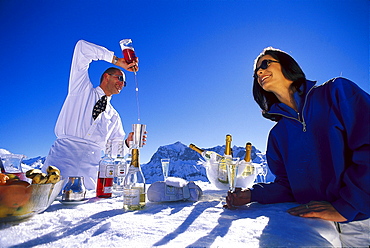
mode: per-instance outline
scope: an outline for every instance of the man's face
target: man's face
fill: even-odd
[[[122,72],[118,70],[113,73],[110,74],[106,73],[106,81],[105,85],[103,89],[106,95],[109,96],[113,95],[114,94],[119,94],[125,84],[125,79]]]

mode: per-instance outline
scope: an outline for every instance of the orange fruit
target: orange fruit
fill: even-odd
[[[6,174],[0,173],[0,185],[2,185],[6,184],[6,183],[9,178]]]
[[[31,196],[32,192],[32,190],[29,183],[24,181],[13,181],[11,185],[0,186],[0,205],[3,205],[7,207],[13,208],[17,208],[21,206],[22,206],[28,202]]]

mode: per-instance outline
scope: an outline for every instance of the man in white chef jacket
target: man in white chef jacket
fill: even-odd
[[[125,75],[120,69],[111,67],[102,74],[99,87],[94,88],[89,78],[88,72],[89,66],[92,61],[103,60],[130,71],[138,71],[138,61],[129,64],[122,58],[116,57],[113,52],[103,47],[81,40],[76,44],[73,56],[70,74],[68,94],[58,118],[55,128],[55,132],[57,139],[52,146],[46,160],[43,168],[53,165],[59,168],[64,179],[68,180],[68,176],[83,176],[85,185],[87,189],[95,189],[96,185],[98,166],[102,153],[108,140],[112,141],[113,146],[125,140],[125,134],[119,114],[110,103],[112,95],[119,94],[122,89],[125,85]],[[92,113],[96,103],[103,95],[107,95],[107,103],[104,111],[94,119]],[[124,149],[125,155],[128,151],[128,144],[132,139],[132,135],[129,135],[125,142]]]

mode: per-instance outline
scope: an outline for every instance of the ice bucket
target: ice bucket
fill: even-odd
[[[240,163],[237,176],[235,187],[246,188],[248,188],[252,186],[258,174],[259,168],[260,170],[260,165],[255,163],[251,163],[254,167],[254,171],[247,176],[243,176],[243,172],[245,167],[245,163]],[[218,189],[227,190],[229,189],[229,184],[227,183],[220,182],[218,179],[218,162],[204,161],[202,161],[203,166],[206,168],[206,172],[208,179],[211,183],[213,185]]]

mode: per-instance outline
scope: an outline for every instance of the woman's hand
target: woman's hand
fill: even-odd
[[[329,202],[323,201],[312,201],[307,204],[301,205],[300,206],[289,209],[287,212],[292,215],[297,216],[308,218],[319,218],[330,221],[341,222],[348,220],[342,216]]]
[[[226,198],[226,205],[224,205],[224,208],[233,209],[235,209],[236,206],[241,206],[251,202],[251,192],[249,189],[243,190],[240,188],[235,188],[235,190],[232,194],[229,190],[227,197]]]

